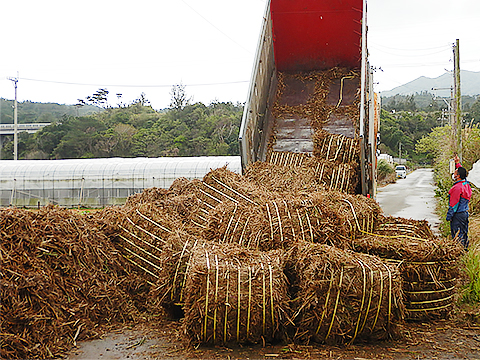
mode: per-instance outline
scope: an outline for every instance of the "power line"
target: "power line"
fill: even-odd
[[[83,83],[71,82],[48,80],[42,79],[22,78],[22,80],[49,83],[68,85],[85,86],[108,87],[113,87],[136,88],[169,88],[175,85],[172,84],[165,84],[149,85],[145,84],[143,85],[121,84],[101,84]],[[223,82],[215,83],[210,83],[188,84],[183,85],[185,86],[191,87],[202,86],[211,86],[226,85],[244,83],[248,83],[247,79],[240,81]]]
[[[371,48],[375,49],[380,52],[391,55],[401,57],[422,57],[429,56],[441,53],[449,52],[451,50],[447,48],[441,49],[443,50],[428,53],[420,54],[400,54],[386,51],[380,48],[375,45],[370,45]],[[394,49],[394,50],[403,51],[403,50],[398,49]]]
[[[186,5],[199,16],[212,26],[214,28],[230,40],[243,49],[249,53],[251,53],[251,51],[247,49],[233,39],[216,26],[211,22],[195,9],[185,1],[183,0],[181,1]]]
[[[411,48],[398,48],[386,46],[378,44],[373,44],[376,47],[378,47],[392,50],[405,51],[420,51],[437,50],[441,49],[448,50],[446,49],[450,50],[451,49],[451,45],[444,45],[436,47],[426,48],[415,48],[417,49]],[[372,45],[372,42],[370,42],[369,46],[371,46]]]

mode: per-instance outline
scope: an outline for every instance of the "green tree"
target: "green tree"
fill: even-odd
[[[100,107],[105,109],[109,107],[108,102],[108,97],[109,91],[105,88],[100,88],[100,89],[96,91],[93,95],[89,96],[87,96],[85,100],[81,99],[78,99],[78,103],[77,106],[84,106],[88,104]]]
[[[171,90],[170,92],[171,98],[170,107],[173,109],[178,110],[182,110],[190,103],[191,99],[187,97],[185,89],[185,85],[179,84],[177,85],[173,85]]]

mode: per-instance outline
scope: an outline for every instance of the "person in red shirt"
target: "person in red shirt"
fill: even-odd
[[[466,178],[467,176],[467,170],[461,166],[458,156],[455,156],[456,169],[453,176],[455,182],[449,191],[449,208],[447,212],[446,220],[450,221],[450,225],[452,238],[458,235],[458,239],[462,244],[467,251],[468,249],[469,242],[468,237],[468,228],[469,222],[468,205],[471,198],[472,192],[470,185]]]

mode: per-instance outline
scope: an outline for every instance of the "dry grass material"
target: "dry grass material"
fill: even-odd
[[[284,325],[288,317],[288,304],[287,283],[283,270],[283,260],[281,252],[264,252],[250,251],[231,245],[223,245],[213,244],[204,248],[195,250],[192,257],[190,274],[187,280],[185,292],[185,320],[184,324],[186,332],[193,344],[230,344],[267,343],[280,339],[284,336]]]
[[[358,93],[352,105],[344,105],[342,102],[343,93],[342,89],[344,80],[349,79],[359,79],[359,74],[355,71],[344,68],[335,67],[325,71],[316,71],[308,73],[292,74],[278,72],[278,84],[277,88],[276,101],[273,106],[272,113],[275,118],[280,118],[285,115],[297,115],[305,118],[310,119],[312,127],[316,130],[321,128],[327,122],[329,117],[332,113],[338,115],[346,115],[351,119],[353,124],[356,128],[356,133],[358,133],[358,124],[356,124],[359,113],[359,98]],[[314,82],[314,90],[312,94],[305,103],[294,106],[283,104],[280,101],[285,90],[286,79],[290,77],[294,78],[303,82]],[[330,104],[326,101],[330,91],[330,86],[334,80],[340,80],[342,85],[339,90],[339,101],[335,104]]]
[[[432,233],[427,222],[401,218],[383,217],[379,222],[374,231],[354,240],[354,250],[376,255],[400,265],[400,270],[403,281],[407,319],[425,319],[446,318],[453,308],[459,275],[459,260],[462,254],[462,248],[455,239],[435,237]]]
[[[388,264],[377,257],[338,249],[327,245],[299,243],[297,248],[293,251],[291,275],[297,289],[296,298],[294,302],[294,321],[296,325],[295,340],[302,342],[313,341],[332,344],[349,344],[358,340],[382,340],[396,335],[396,325],[402,321],[404,308],[402,300],[402,289],[401,278],[396,265]]]
[[[109,326],[135,319],[146,302],[145,298],[148,288],[145,282],[100,231],[101,226],[91,217],[74,211],[49,206],[34,212],[10,208],[0,210],[0,256],[2,263],[0,317],[0,326],[2,330],[2,343],[0,354],[2,358],[49,358],[61,356],[78,341],[99,336]]]

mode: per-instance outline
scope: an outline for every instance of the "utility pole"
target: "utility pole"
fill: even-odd
[[[14,160],[18,160],[18,122],[17,115],[18,111],[17,100],[17,90],[18,76],[18,72],[16,78],[10,78],[8,79],[14,82],[15,91],[14,110],[14,150],[13,154]]]
[[[402,163],[401,152],[401,148],[402,144],[403,143],[399,142],[399,163]]]
[[[461,163],[462,161],[462,126],[461,103],[461,97],[460,74],[460,66],[459,43],[459,39],[456,39],[456,43],[453,48],[454,52],[454,76],[455,98],[456,109],[455,112],[455,133],[454,133],[456,140],[456,151]]]

